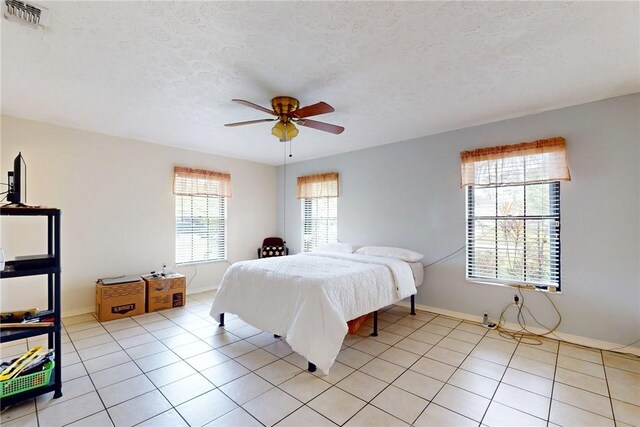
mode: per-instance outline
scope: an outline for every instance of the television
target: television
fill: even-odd
[[[14,160],[13,171],[8,171],[8,190],[7,199],[9,203],[13,205],[24,206],[23,201],[26,201],[26,165],[20,151]],[[25,169],[21,168],[25,163]]]

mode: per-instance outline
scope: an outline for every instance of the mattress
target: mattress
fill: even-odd
[[[314,253],[238,262],[232,265],[225,273],[209,313],[218,321],[220,313],[234,313],[246,322],[258,328],[284,337],[292,349],[312,362],[323,372],[327,374],[339,351],[347,330],[347,321],[379,309],[416,293],[414,274],[408,263],[395,259],[354,254]]]
[[[420,262],[412,262],[407,264],[410,266],[410,267],[413,274],[415,285],[417,287],[421,285],[423,283],[424,279],[424,267],[422,263]]]

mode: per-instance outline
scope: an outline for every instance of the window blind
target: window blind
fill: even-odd
[[[541,287],[554,286],[560,288],[560,180],[571,180],[566,157],[566,143],[563,137],[554,138],[503,146],[482,148],[461,153],[461,185],[467,187],[467,278],[514,284],[530,284]]]
[[[337,242],[337,197],[324,197],[322,198],[306,198],[302,200],[303,228],[303,241],[302,243],[303,251],[307,252],[322,244]]]
[[[230,174],[220,172],[175,166],[174,171],[174,190],[176,206],[176,264],[222,260],[226,259],[226,198],[231,196]]]
[[[495,282],[517,284],[531,284],[535,286],[551,286],[560,287],[560,182],[549,183],[475,188],[471,186],[467,188],[467,277]]]
[[[176,264],[222,260],[226,259],[226,198],[218,196],[186,196],[176,195]]]

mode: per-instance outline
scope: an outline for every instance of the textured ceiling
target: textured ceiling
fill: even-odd
[[[292,95],[305,105],[323,100],[334,106],[337,112],[313,118],[344,126],[347,131],[338,136],[303,127],[293,143],[294,162],[359,149],[639,91],[640,87],[640,21],[639,2],[391,2],[39,2],[50,9],[49,30],[36,30],[2,19],[2,113],[72,127],[273,164],[282,163],[283,145],[270,135],[270,123],[225,129],[223,123],[267,117],[262,113],[230,102],[231,98],[242,98],[266,106],[274,95]]]

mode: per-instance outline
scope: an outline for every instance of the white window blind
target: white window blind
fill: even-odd
[[[321,244],[337,242],[337,199],[339,195],[339,174],[335,172],[303,176],[297,177],[297,198],[302,200],[302,247],[304,252],[310,251]]]
[[[564,138],[557,137],[549,139],[503,146],[483,148],[461,153],[461,171],[462,185],[467,187],[467,278],[510,284],[529,284],[539,287],[555,286],[559,290],[561,278],[560,265],[560,180],[571,180],[566,158]]]
[[[337,242],[337,197],[323,197],[319,198],[308,198],[302,199],[303,231],[302,229],[303,240],[302,244],[303,251],[307,252],[322,244]]]
[[[176,263],[179,264],[222,260],[226,259],[226,211],[227,197],[231,195],[230,184],[230,174],[205,170],[180,167],[174,167],[174,190],[176,206]]]
[[[555,286],[559,291],[560,285],[560,182],[509,186],[467,187],[467,278],[510,284],[530,284],[541,287]]]

